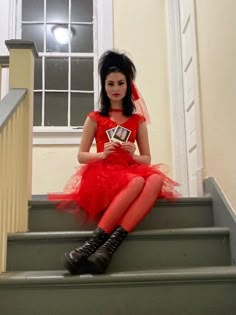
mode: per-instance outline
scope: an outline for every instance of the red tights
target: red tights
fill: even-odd
[[[130,180],[127,186],[116,196],[107,209],[99,222],[98,226],[106,232],[111,233],[115,229],[117,225],[121,225],[127,232],[131,232],[142,219],[146,216],[153,206],[161,189],[163,182],[163,176],[156,174],[151,175],[145,180],[141,177],[136,177]]]

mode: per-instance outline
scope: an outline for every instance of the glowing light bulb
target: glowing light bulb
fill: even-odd
[[[63,44],[68,44],[69,40],[72,36],[72,32],[69,32],[68,28],[66,28],[61,26],[57,26],[53,29],[53,33],[55,38],[58,43]]]

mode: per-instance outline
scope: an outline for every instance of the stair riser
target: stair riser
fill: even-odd
[[[164,205],[158,203],[145,219],[141,222],[136,230],[153,229],[177,228],[194,227],[208,227],[213,225],[212,207],[210,204],[200,205],[177,204],[172,203]],[[79,222],[76,222],[73,215],[63,212],[59,212],[52,206],[51,205],[41,207],[34,206],[29,213],[29,228],[31,232],[36,231],[61,231],[90,230],[95,228],[96,223],[83,224],[83,217],[82,212]]]
[[[194,237],[189,236],[181,237],[165,237],[127,238],[115,254],[109,269],[110,272],[114,272],[134,270],[142,270],[162,268],[192,266],[214,266],[227,265],[230,263],[229,252],[229,246],[228,237],[223,235],[217,236],[211,235],[208,237]],[[82,243],[77,243],[74,239],[66,238],[68,239],[53,240],[9,241],[8,246],[7,270],[57,270],[64,269],[62,259],[64,252],[74,248]]]
[[[236,291],[236,283],[219,282],[207,283],[201,282],[197,283],[143,283],[142,285],[132,284],[122,284],[105,286],[82,286],[78,285],[61,287],[55,286],[47,286],[41,285],[37,287],[30,287],[26,288],[21,286],[13,288],[0,287],[0,313],[6,315],[39,315],[43,314],[58,315],[76,315],[80,314],[97,315],[142,315],[146,314],[151,315],[206,315],[235,315],[236,305],[235,293]]]

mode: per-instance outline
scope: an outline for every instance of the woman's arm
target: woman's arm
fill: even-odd
[[[133,156],[134,160],[141,164],[150,164],[151,160],[151,156],[150,151],[148,133],[147,126],[145,122],[141,122],[139,126],[136,139],[140,155],[136,155],[136,154]]]
[[[78,159],[79,163],[84,164],[86,164],[89,160],[94,159],[102,159],[103,157],[103,153],[91,153],[89,152],[93,141],[94,139],[97,128],[97,123],[89,117],[88,116],[85,122],[82,135],[78,153]]]

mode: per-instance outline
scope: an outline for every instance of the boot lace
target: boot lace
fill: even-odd
[[[107,236],[105,233],[104,235],[94,236],[83,244],[82,246],[74,250],[79,253],[85,253],[86,255],[90,255],[95,252],[97,248],[98,248],[106,241],[107,237]]]

